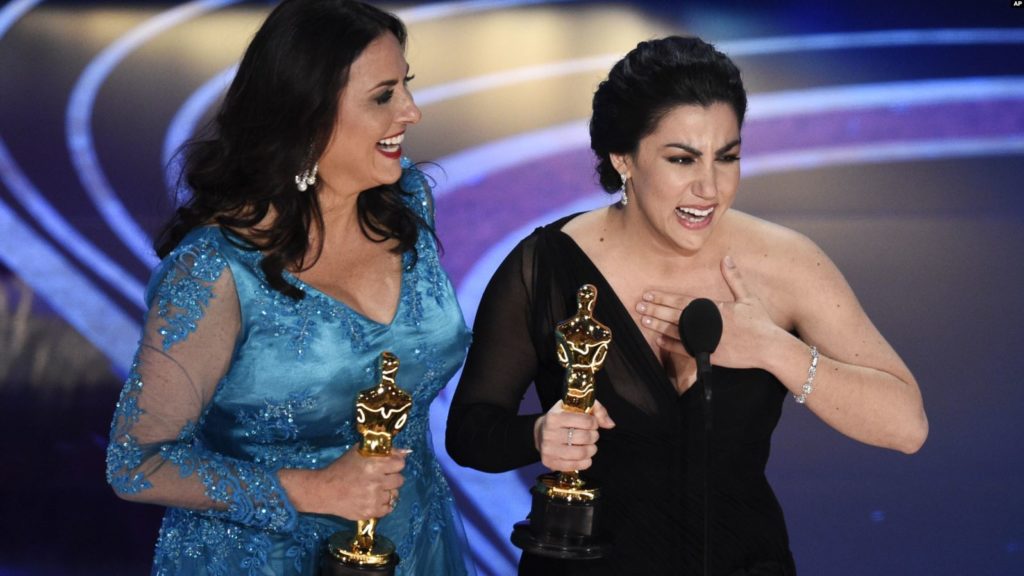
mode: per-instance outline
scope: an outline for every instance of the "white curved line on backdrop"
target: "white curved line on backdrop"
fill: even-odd
[[[761,55],[800,51],[817,51],[862,48],[928,45],[952,45],[1007,44],[1024,43],[1024,29],[1016,28],[994,29],[983,28],[979,29],[912,29],[841,33],[828,33],[729,41],[717,44],[720,50],[731,56]]]
[[[50,204],[14,161],[3,139],[0,137],[0,176],[12,195],[35,220],[45,230],[66,250],[128,300],[138,306],[140,310],[144,308],[142,300],[144,289],[142,284],[83,236]],[[29,250],[28,246],[46,241],[37,236],[38,241],[25,245],[24,249]]]
[[[934,159],[1014,155],[1024,154],[1024,135],[992,137],[872,142],[868,144],[808,149],[753,156],[742,160],[744,178],[776,173],[793,172],[847,165],[875,164]]]
[[[80,181],[110,230],[141,261],[151,268],[159,261],[152,249],[148,235],[142,230],[117,196],[102,169],[95,148],[91,125],[94,105],[98,91],[109,75],[124,58],[153,37],[183,22],[239,0],[195,0],[160,13],[134,28],[107,47],[89,63],[72,90],[66,114],[66,130],[67,146]]]
[[[74,256],[129,300],[141,306],[142,285],[130,274],[118,265],[83,236],[52,206],[21,170],[13,159],[2,138],[0,138],[0,153],[3,157],[0,177],[15,198],[37,223]],[[7,5],[0,12],[0,39],[4,36],[11,26],[43,0],[20,0]],[[32,245],[43,240],[38,238]]]
[[[974,102],[1006,98],[1024,98],[1024,76],[996,76],[930,80],[921,80],[851,85],[756,94],[749,97],[747,119],[752,120],[797,116],[827,112],[876,108],[888,108],[959,102]]]
[[[182,168],[182,157],[174,157],[178,150],[196,131],[199,121],[212,103],[226,92],[238,69],[237,63],[217,73],[205,82],[186,99],[173,116],[164,137],[162,151],[162,165],[166,167],[164,176],[166,187],[176,201],[178,196],[188,190],[179,190],[178,178]]]
[[[428,87],[414,92],[417,105],[424,107],[448,100],[521,83],[577,74],[582,72],[607,70],[622,56],[619,54],[607,54],[596,56],[567,60],[511,69],[473,77]]]
[[[589,146],[588,120],[576,120],[535,131],[518,134],[507,138],[482,144],[450,155],[437,160],[435,164],[427,164],[420,167],[437,183],[433,191],[434,199],[438,200],[461,187],[472,184],[495,172],[576,149]]]
[[[409,8],[397,11],[396,15],[407,24],[435,20],[479,12],[489,11],[506,8],[540,4],[569,3],[577,0],[470,0],[462,1],[444,2]]]
[[[14,0],[0,10],[0,39],[4,36],[11,26],[19,20],[28,12],[44,0]]]
[[[121,376],[127,374],[129,363],[136,346],[140,327],[109,301],[103,293],[95,289],[89,280],[48,243],[40,238],[0,199],[0,227],[4,232],[0,236],[0,259],[37,293],[76,330],[100,349]],[[0,163],[7,163],[6,151],[4,149]]]
[[[201,117],[228,88],[237,71],[238,62],[217,73],[204,83],[188,97],[173,117],[165,134],[162,151],[163,165],[167,167],[165,178],[167,189],[174,197],[184,191],[178,190],[178,177],[181,167],[180,162],[171,163],[175,153],[195,132]],[[569,3],[577,0],[472,0],[464,2],[446,2],[415,7],[398,11],[396,15],[407,25],[454,16],[518,6],[554,3]]]
[[[765,55],[792,52],[921,45],[1002,44],[1024,43],[1024,29],[940,29],[936,30],[904,30],[806,35],[721,42],[716,47],[733,57]],[[615,53],[512,69],[441,84],[416,91],[416,101],[422,107],[455,98],[525,82],[596,71],[607,71],[623,55]]]
[[[0,259],[80,333],[96,344],[122,375],[126,373],[140,327],[130,319],[54,248],[21,220],[13,210],[0,200],[0,252]],[[92,269],[128,286],[133,279],[121,277],[122,272],[82,237],[56,213],[14,161],[2,139],[0,139],[0,178],[15,197],[55,238],[62,242],[79,258],[90,262]],[[0,10],[0,39],[25,14],[43,0],[15,0]]]

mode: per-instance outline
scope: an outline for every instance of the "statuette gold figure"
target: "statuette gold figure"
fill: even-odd
[[[363,457],[377,457],[390,455],[395,435],[404,427],[413,404],[411,395],[396,386],[396,376],[399,366],[399,360],[394,354],[384,351],[379,356],[379,381],[376,386],[362,391],[357,395],[355,427],[363,439],[357,450]],[[324,576],[337,576],[355,574],[391,575],[399,561],[394,544],[386,538],[375,534],[377,518],[357,521],[356,532],[337,532],[330,537],[328,545],[329,555],[325,559],[323,572]]]
[[[555,332],[558,359],[565,370],[564,382],[565,390],[563,401],[564,409],[568,412],[589,413],[594,405],[595,376],[603,365],[612,336],[611,330],[593,317],[593,310],[596,302],[597,290],[593,285],[585,284],[577,291],[577,313],[572,317],[558,324]],[[568,500],[577,499],[594,499],[598,491],[585,489],[577,471],[566,471],[558,474],[557,481],[547,487],[552,496]]]
[[[590,559],[603,557],[608,549],[600,537],[599,510],[600,490],[592,483],[584,482],[578,471],[561,471],[542,475],[532,489],[533,502],[529,519],[515,524],[512,536],[513,543],[529,553],[564,559]],[[576,291],[577,311],[575,315],[557,324],[555,331],[558,360],[565,369],[563,403],[566,412],[588,413],[594,408],[596,376],[603,365],[612,339],[612,331],[593,316],[598,291],[593,285],[585,284]],[[571,445],[574,429],[568,429],[566,443]]]

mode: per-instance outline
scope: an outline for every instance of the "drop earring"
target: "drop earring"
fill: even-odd
[[[314,163],[313,167],[304,171],[298,175],[295,176],[295,183],[299,192],[305,192],[310,187],[315,185],[317,180],[318,167],[318,163]]]
[[[629,201],[627,191],[627,186],[628,176],[624,174],[620,174],[622,184],[621,191],[621,196],[619,202],[620,206],[624,207],[627,206]]]

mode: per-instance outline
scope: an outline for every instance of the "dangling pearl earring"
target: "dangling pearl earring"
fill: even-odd
[[[310,187],[315,185],[317,180],[318,167],[318,163],[314,163],[312,169],[308,169],[295,176],[295,180],[296,186],[299,192],[305,192]]]
[[[622,184],[621,191],[621,196],[619,202],[620,206],[624,207],[628,205],[627,184],[628,176],[624,174],[620,174]]]

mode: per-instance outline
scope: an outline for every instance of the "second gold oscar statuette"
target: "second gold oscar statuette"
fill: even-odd
[[[412,406],[412,396],[396,386],[396,376],[399,365],[398,357],[389,352],[381,352],[379,359],[379,381],[376,386],[360,392],[356,400],[356,429],[363,436],[358,451],[364,457],[377,457],[390,455],[394,438],[405,425]],[[358,520],[355,532],[339,532],[332,535],[328,542],[328,554],[323,557],[321,576],[391,576],[400,560],[391,541],[375,533],[377,518]]]

